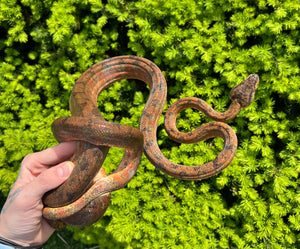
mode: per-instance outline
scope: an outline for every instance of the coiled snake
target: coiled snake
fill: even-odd
[[[230,94],[231,104],[228,110],[223,113],[217,112],[202,100],[194,97],[180,99],[169,108],[165,116],[165,128],[170,137],[179,143],[195,143],[209,138],[220,137],[224,140],[224,147],[215,160],[198,166],[187,166],[174,163],[165,158],[158,147],[156,134],[159,118],[162,113],[166,98],[167,86],[163,75],[158,67],[148,59],[132,56],[121,56],[108,59],[96,64],[90,68],[77,80],[70,97],[70,109],[72,116],[59,118],[52,125],[52,130],[55,137],[59,142],[77,140],[76,150],[71,160],[76,165],[71,175],[67,181],[56,189],[47,193],[43,199],[45,206],[42,216],[51,221],[62,221],[67,224],[78,226],[84,226],[92,224],[102,216],[109,205],[110,197],[110,192],[124,187],[133,177],[138,167],[143,151],[154,166],[168,175],[185,180],[205,179],[219,173],[230,164],[235,155],[237,147],[237,138],[231,127],[223,122],[234,118],[242,108],[246,107],[252,102],[259,80],[258,76],[254,74],[250,75],[241,83],[232,89]],[[97,98],[100,92],[111,84],[122,79],[137,79],[146,83],[150,89],[150,94],[140,120],[140,130],[123,125],[106,122],[97,107]],[[205,124],[191,132],[185,133],[179,132],[176,127],[176,118],[179,112],[187,108],[194,108],[201,111],[210,118],[217,121]],[[126,148],[121,163],[113,173],[107,176],[104,170],[101,166],[110,146]]]

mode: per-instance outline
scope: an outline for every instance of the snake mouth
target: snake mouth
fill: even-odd
[[[259,82],[259,76],[256,74],[251,74],[243,81],[232,89],[230,93],[230,98],[233,102],[235,101],[239,103],[241,107],[241,108],[245,108],[249,106],[253,101],[255,96],[255,92],[258,86]]]

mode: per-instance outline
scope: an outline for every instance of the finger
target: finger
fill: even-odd
[[[29,168],[27,169],[31,169],[46,168],[43,166],[50,166],[55,165],[68,159],[72,156],[75,150],[75,146],[76,146],[75,142],[64,142],[66,143],[61,143],[55,146],[42,151],[30,154],[25,157],[22,162],[22,167]]]
[[[36,201],[40,200],[45,193],[57,187],[63,183],[70,175],[73,169],[74,165],[71,161],[67,161],[55,166],[50,168],[44,171],[29,184],[26,187],[26,191],[31,194],[30,195],[32,199],[31,201]]]
[[[74,142],[65,142],[59,144],[55,146],[42,151],[38,152],[34,154],[36,157],[37,162],[44,165],[55,165],[70,158],[73,154],[75,150],[76,143]]]

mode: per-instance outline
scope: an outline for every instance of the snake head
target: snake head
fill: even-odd
[[[249,106],[252,102],[254,98],[256,89],[258,85],[259,81],[259,76],[256,74],[251,74],[243,81],[232,89],[230,93],[230,98],[233,102],[235,100],[240,104],[241,108],[244,108]]]

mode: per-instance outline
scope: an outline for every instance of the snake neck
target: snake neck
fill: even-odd
[[[216,121],[223,122],[229,121],[230,120],[236,117],[237,115],[240,111],[242,107],[241,106],[238,102],[237,100],[233,100],[230,105],[227,111],[223,112],[219,112],[215,111],[212,112],[207,114],[208,117]]]

